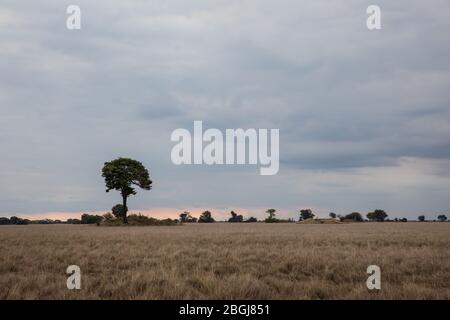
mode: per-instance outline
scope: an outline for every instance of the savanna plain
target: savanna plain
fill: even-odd
[[[0,227],[0,299],[450,299],[450,223],[396,223],[384,222],[380,223],[354,223],[330,225],[283,223],[276,224],[254,223],[235,223],[187,224],[178,226],[122,227],[100,227],[93,225],[33,225]],[[366,270],[369,265],[378,265],[381,269],[381,290],[367,290],[366,283],[368,276]],[[78,265],[81,270],[81,290],[68,290],[66,268],[70,265]]]

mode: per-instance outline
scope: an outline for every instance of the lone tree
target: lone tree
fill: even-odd
[[[271,220],[275,218],[276,213],[276,209],[269,209],[265,211],[267,212],[266,213],[270,216],[267,218]]]
[[[367,214],[367,218],[372,221],[376,221],[381,222],[385,220],[388,216],[385,211],[380,209],[377,209],[372,212],[370,212]]]
[[[313,213],[311,209],[303,209],[301,210],[300,211],[300,217],[299,221],[310,219],[314,218],[315,215]]]
[[[443,214],[441,215],[440,215],[437,217],[440,222],[445,222],[447,220],[447,216]]]
[[[425,216],[424,215],[420,215],[418,218],[418,221],[423,222],[425,221]]]
[[[337,214],[333,212],[330,212],[329,214],[330,218],[335,219],[337,218]]]
[[[274,208],[266,210],[266,212],[269,216],[264,220],[266,223],[276,223],[280,221],[276,218],[275,219],[276,213],[276,209],[272,209]]]
[[[150,190],[152,182],[149,177],[148,171],[141,162],[127,158],[119,158],[108,162],[106,162],[102,170],[102,176],[104,177],[106,186],[106,193],[113,189],[120,191],[123,200],[122,217],[124,223],[128,223],[127,216],[128,209],[127,204],[127,199],[130,195],[134,195],[137,193],[134,187],[135,185],[145,190]]]

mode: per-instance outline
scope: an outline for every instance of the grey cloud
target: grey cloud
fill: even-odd
[[[0,158],[0,212],[40,212],[48,210],[92,210],[110,208],[115,195],[105,194],[99,171],[103,162],[117,156],[136,157],[150,167],[155,187],[149,194],[135,197],[132,203],[138,207],[181,207],[185,206],[226,207],[232,205],[249,207],[278,206],[292,209],[303,204],[346,210],[349,202],[360,208],[371,207],[385,199],[395,211],[410,210],[412,188],[403,185],[397,200],[380,191],[386,180],[379,180],[379,190],[360,184],[357,197],[351,187],[358,170],[402,168],[402,158],[415,158],[432,163],[449,160],[450,104],[450,48],[446,35],[450,29],[448,1],[378,1],[382,8],[383,30],[370,33],[365,27],[365,9],[369,1],[229,1],[78,1],[82,9],[82,30],[74,32],[65,29],[65,4],[42,1],[25,4],[6,0],[0,6],[0,147],[7,152]],[[175,167],[170,160],[170,132],[179,127],[192,128],[192,120],[203,120],[206,127],[227,128],[280,128],[281,174],[271,178],[259,177],[255,167]],[[437,176],[448,177],[448,168],[439,165],[439,173],[427,173],[428,184],[421,189],[423,202],[434,210],[445,210],[450,204],[438,190],[445,184]],[[345,181],[344,186],[317,180],[318,172],[326,172],[330,179],[339,172]],[[299,190],[295,180],[306,174],[310,190]]]

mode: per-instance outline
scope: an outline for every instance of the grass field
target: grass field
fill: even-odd
[[[216,223],[212,224],[192,224],[170,227],[99,227],[86,225],[12,226],[0,226],[0,299],[450,299],[450,223],[371,223],[328,225],[273,224],[256,223],[248,224]],[[380,265],[382,271],[380,291],[369,291],[366,286],[366,267],[372,264]],[[65,269],[72,264],[80,266],[82,275],[82,290],[67,290]]]

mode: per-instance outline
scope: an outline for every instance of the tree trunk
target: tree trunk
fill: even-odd
[[[122,193],[123,203],[123,222],[126,224],[128,224],[127,213],[128,210],[127,205],[127,196],[123,194]]]

